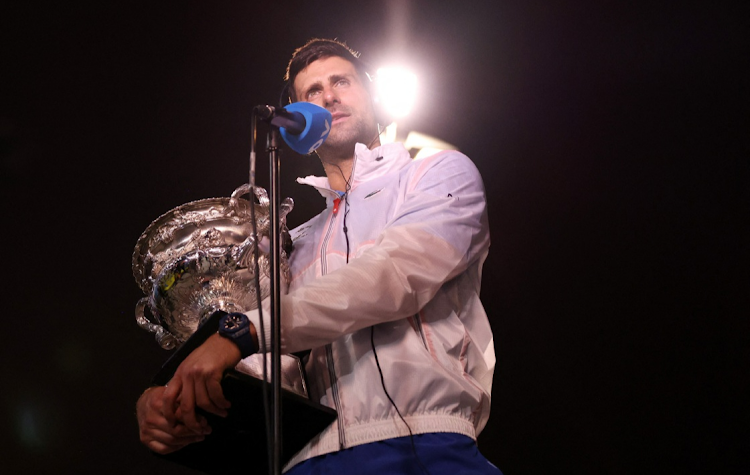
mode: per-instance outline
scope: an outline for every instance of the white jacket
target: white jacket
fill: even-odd
[[[330,187],[327,178],[307,177],[297,181],[317,188],[328,203],[324,212],[292,231],[294,246],[290,261],[292,275],[288,293],[281,298],[282,350],[286,353],[312,348],[306,368],[310,398],[337,410],[339,419],[314,439],[288,464],[288,468],[307,458],[370,442],[410,435],[384,391],[372,349],[370,327],[374,325],[374,341],[386,388],[413,433],[454,432],[475,438],[486,424],[490,409],[490,394],[495,361],[492,333],[479,297],[482,265],[490,245],[483,184],[475,165],[464,155],[455,151],[443,152],[414,162],[401,144],[390,144],[371,150],[357,143],[347,206]],[[257,311],[248,314],[258,328]]]

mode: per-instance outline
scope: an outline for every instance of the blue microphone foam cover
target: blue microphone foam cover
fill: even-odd
[[[331,113],[323,107],[307,102],[298,102],[287,105],[284,109],[290,112],[297,112],[302,114],[306,120],[305,128],[300,134],[296,135],[287,132],[286,128],[282,127],[279,129],[282,137],[289,147],[298,153],[303,154],[310,154],[324,142],[330,132],[332,119]]]

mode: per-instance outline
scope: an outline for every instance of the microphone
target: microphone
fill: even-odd
[[[324,142],[330,132],[332,117],[331,113],[323,107],[307,102],[295,102],[283,108],[275,108],[271,106],[261,106],[259,114],[263,120],[279,128],[283,140],[296,152],[302,154],[310,154]]]

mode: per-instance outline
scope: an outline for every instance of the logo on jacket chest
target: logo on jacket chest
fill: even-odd
[[[364,197],[363,199],[366,200],[376,195],[382,191],[382,188],[371,192]]]

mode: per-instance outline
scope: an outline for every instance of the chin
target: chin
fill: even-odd
[[[361,141],[361,140],[358,134],[348,133],[338,133],[334,134],[332,130],[332,132],[321,147],[325,149],[332,148],[339,149],[343,147],[351,147],[352,151],[356,143]]]

